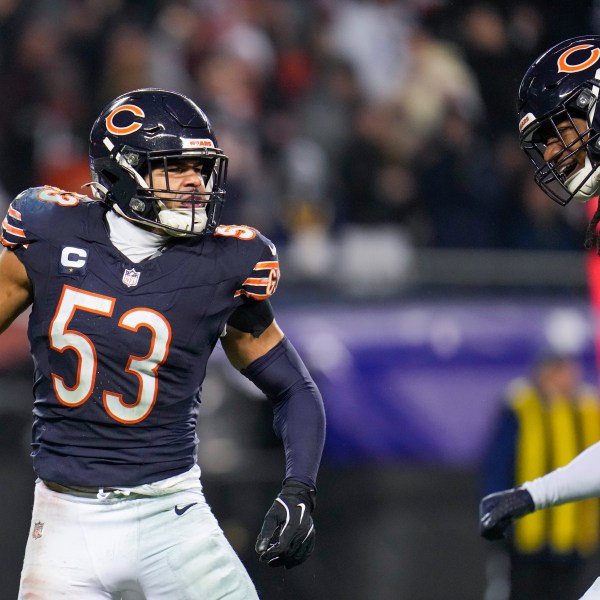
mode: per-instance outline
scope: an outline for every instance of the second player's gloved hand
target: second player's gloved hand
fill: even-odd
[[[529,492],[523,488],[515,488],[491,494],[482,499],[480,505],[480,534],[485,538],[489,540],[497,540],[503,538],[506,530],[515,518],[521,517],[535,510],[535,506],[532,498]]]
[[[304,562],[310,555],[314,549],[315,543],[315,530],[311,515],[314,509],[316,501],[316,491],[307,485],[297,481],[289,481],[284,484],[282,489],[267,513],[255,547],[261,561],[266,562],[273,567],[283,566],[291,568]]]

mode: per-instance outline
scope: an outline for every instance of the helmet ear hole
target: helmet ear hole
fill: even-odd
[[[573,107],[575,110],[579,109],[586,112],[588,108],[592,103],[595,99],[595,97],[591,90],[583,88],[577,97],[574,104],[576,105]]]

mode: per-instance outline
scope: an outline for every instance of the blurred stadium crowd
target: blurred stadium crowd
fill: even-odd
[[[292,277],[317,281],[335,271],[350,282],[374,264],[393,281],[415,248],[485,248],[581,250],[584,211],[555,206],[531,183],[531,171],[516,143],[515,95],[526,66],[547,46],[568,36],[600,31],[600,3],[584,0],[578,2],[531,0],[460,1],[438,0],[107,0],[0,0],[0,82],[4,92],[0,123],[0,182],[4,204],[24,187],[45,183],[77,191],[88,178],[87,132],[105,102],[128,89],[150,86],[171,88],[188,94],[207,112],[231,161],[225,222],[251,224],[278,243]]]
[[[526,68],[544,49],[570,36],[600,32],[600,0],[192,0],[0,0],[0,206],[2,214],[13,196],[31,185],[50,184],[77,192],[89,179],[87,136],[93,120],[108,101],[131,88],[157,86],[188,93],[211,118],[220,144],[231,158],[224,222],[254,225],[276,243],[283,260],[283,282],[275,303],[297,282],[304,284],[301,302],[325,280],[336,285],[334,298],[353,287],[375,295],[377,285],[393,288],[410,268],[413,254],[430,250],[475,252],[489,272],[489,250],[583,252],[585,213],[579,206],[558,207],[533,185],[531,168],[517,144],[516,91]],[[201,431],[212,498],[229,534],[244,538],[235,544],[264,591],[278,588],[266,597],[321,598],[364,598],[362,584],[368,580],[372,598],[482,598],[485,551],[473,527],[478,492],[473,473],[366,464],[321,478],[319,555],[312,560],[308,577],[287,574],[285,583],[258,567],[252,547],[260,506],[271,499],[272,464],[267,458],[274,443],[265,430],[267,404],[236,401],[249,392],[222,373],[218,362],[206,393]],[[375,442],[397,439],[402,459],[416,442],[440,459],[450,432],[452,450],[485,435],[496,392],[523,364],[537,337],[527,327],[551,321],[538,303],[523,314],[511,307],[456,306],[445,302],[377,312],[277,310],[327,390],[330,424],[363,430]],[[22,320],[3,335],[0,350],[0,399],[2,403],[0,476],[12,486],[0,500],[2,598],[17,585],[29,516],[32,471],[22,438],[29,434],[31,376]],[[557,314],[573,330],[569,311]],[[330,426],[329,439],[335,441],[340,430]],[[235,518],[241,496],[245,513]],[[456,276],[450,267],[443,283]],[[474,430],[464,436],[467,421]]]

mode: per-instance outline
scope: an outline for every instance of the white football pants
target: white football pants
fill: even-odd
[[[594,583],[581,598],[580,600],[600,600],[600,578],[597,578]]]
[[[54,600],[58,599],[91,600],[258,600],[257,593],[244,567],[224,535],[204,498],[201,487],[155,496],[107,494],[104,498],[80,497],[51,490],[42,482],[37,482],[32,519],[21,578],[19,600]]]

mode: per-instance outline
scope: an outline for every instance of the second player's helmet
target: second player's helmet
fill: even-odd
[[[517,105],[519,120],[520,145],[535,166],[535,182],[549,196],[563,206],[573,199],[585,201],[598,194],[600,183],[600,115],[597,110],[600,85],[600,36],[590,35],[570,39],[556,45],[540,56],[529,68],[520,85]],[[585,120],[586,126],[578,135],[576,139],[568,144],[564,143],[565,151],[545,161],[546,140],[550,138],[564,141],[556,124],[569,120],[572,127],[574,116]],[[575,154],[583,149],[586,154],[584,168],[573,172]]]
[[[188,236],[212,233],[218,225],[225,196],[225,184],[228,159],[218,145],[214,132],[205,114],[192,100],[179,93],[158,89],[139,89],[120,96],[106,106],[93,125],[90,135],[90,164],[93,182],[94,195],[106,201],[115,211],[131,221],[163,230],[174,235]],[[203,178],[204,188],[182,194],[170,189],[168,174],[174,163],[183,159],[191,159]],[[164,169],[166,184],[160,188],[153,185],[152,170],[157,168]]]

